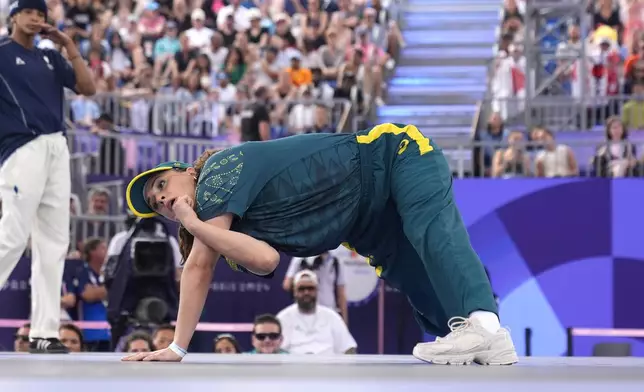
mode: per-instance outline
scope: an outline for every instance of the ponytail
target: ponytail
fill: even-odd
[[[186,261],[191,251],[194,241],[194,236],[184,227],[181,224],[178,231],[178,239],[180,250],[182,257],[181,265],[185,264]],[[196,172],[196,178],[198,179],[202,169],[206,162],[211,156],[220,151],[214,149],[212,150],[207,150],[193,163],[193,167]]]

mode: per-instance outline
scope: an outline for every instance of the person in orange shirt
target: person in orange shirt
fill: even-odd
[[[629,95],[632,93],[632,89],[634,81],[639,78],[638,72],[636,70],[642,66],[639,65],[644,58],[644,32],[633,44],[632,52],[626,60],[624,66],[624,82],[623,95]]]
[[[627,77],[631,74],[634,64],[638,62],[642,58],[642,54],[644,50],[644,32],[638,38],[637,42],[634,42],[633,47],[633,51],[626,60],[624,66],[624,73]]]
[[[291,56],[291,67],[287,68],[287,73],[289,74],[292,84],[297,87],[312,84],[312,75],[311,71],[307,68],[302,68],[300,55],[296,53]]]

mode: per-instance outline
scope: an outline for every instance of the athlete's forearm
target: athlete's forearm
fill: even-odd
[[[186,265],[181,275],[180,294],[180,300],[174,342],[182,348],[187,350],[189,344],[196,328],[203,310],[213,275],[213,269],[206,266],[192,265]]]
[[[74,42],[73,41],[64,45],[69,59],[73,68],[76,79],[76,86],[79,93],[90,97],[96,93],[96,87],[93,80],[92,74],[87,66]]]
[[[233,260],[252,272],[260,274],[268,274],[273,272],[280,260],[280,256],[278,252],[268,244],[241,233],[223,229],[201,221],[196,218],[185,226],[188,231],[205,244],[220,254]]]

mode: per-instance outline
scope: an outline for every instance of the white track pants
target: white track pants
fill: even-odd
[[[69,246],[70,206],[71,181],[70,176],[70,157],[66,139],[61,133],[42,135],[15,151],[4,163],[0,169],[0,197],[2,201],[2,216],[0,220],[0,287],[6,282],[26,248],[30,233],[32,254],[31,275],[31,328],[30,337],[35,338],[47,338],[58,337],[61,309],[61,290],[64,262]]]

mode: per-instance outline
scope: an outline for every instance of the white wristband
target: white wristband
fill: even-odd
[[[188,352],[179,346],[174,342],[172,342],[168,348],[172,351],[178,355],[182,358],[186,356]]]

